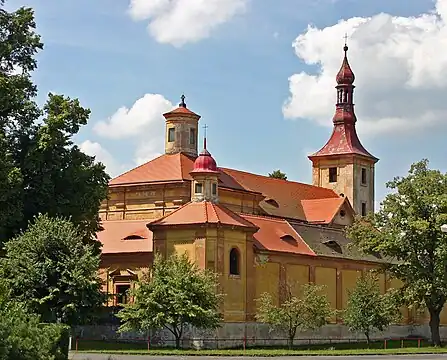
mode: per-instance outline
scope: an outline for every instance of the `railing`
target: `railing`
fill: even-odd
[[[366,340],[361,338],[298,338],[294,339],[293,349],[310,349],[358,349],[365,348],[388,349],[392,348],[421,347],[428,346],[429,342],[425,339],[420,337],[412,338],[408,337],[404,338],[372,338],[368,346]],[[72,350],[76,351],[101,350],[133,350],[150,351],[154,349],[167,349],[175,347],[175,340],[171,339],[163,339],[157,336],[153,337],[149,336],[145,338],[107,339],[93,339],[78,337],[72,343]],[[185,349],[198,347],[220,349],[229,348],[246,350],[251,348],[280,349],[284,349],[288,348],[288,339],[284,338],[266,338],[245,337],[241,338],[185,338],[181,340],[181,348]]]

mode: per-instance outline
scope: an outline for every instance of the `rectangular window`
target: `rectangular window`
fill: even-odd
[[[216,195],[217,193],[217,185],[218,184],[214,183],[212,185],[212,195]]]
[[[332,183],[337,181],[337,169],[336,167],[332,167],[330,168],[329,169],[329,182]]]
[[[124,284],[122,285],[117,285],[116,288],[116,303],[117,305],[122,304],[127,304],[129,301],[129,296],[128,292],[130,289],[130,285],[128,284]]]
[[[175,139],[175,129],[176,128],[172,127],[168,129],[168,142],[173,142]]]
[[[365,185],[367,184],[367,175],[366,168],[362,168],[361,171],[361,183]]]
[[[196,141],[196,133],[194,128],[192,128],[190,129],[189,138],[189,143],[190,145],[194,145]]]
[[[361,216],[366,216],[367,214],[366,202],[362,202],[361,205]]]
[[[195,193],[198,194],[202,194],[203,190],[203,186],[202,183],[196,183],[195,186]]]

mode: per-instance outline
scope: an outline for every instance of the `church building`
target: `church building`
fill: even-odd
[[[383,260],[379,257],[363,255],[350,246],[344,234],[345,226],[351,224],[356,214],[365,215],[374,210],[375,165],[378,160],[362,146],[356,131],[357,119],[354,110],[354,75],[347,58],[348,47],[344,46],[344,60],[336,77],[336,100],[332,134],[326,144],[309,158],[312,164],[312,184],[289,181],[220,166],[212,156],[206,142],[199,148],[198,133],[200,116],[188,108],[183,95],[178,107],[165,114],[165,154],[110,180],[109,197],[101,206],[100,215],[104,230],[97,234],[102,245],[101,275],[105,282],[104,291],[117,296],[108,305],[127,302],[126,292],[152,263],[155,251],[167,256],[174,252],[185,253],[201,268],[212,269],[218,274],[222,292],[226,294],[222,308],[224,321],[231,323],[255,321],[256,300],[264,291],[274,295],[276,301],[281,301],[281,284],[287,281],[325,285],[325,292],[334,309],[344,309],[348,293],[361,273],[377,266]],[[381,289],[399,286],[399,282],[382,275],[379,280]],[[404,309],[404,324],[412,320],[410,314]]]

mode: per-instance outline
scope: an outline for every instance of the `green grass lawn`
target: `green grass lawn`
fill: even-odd
[[[245,355],[248,356],[261,356],[314,355],[351,355],[374,354],[412,354],[447,353],[447,348],[431,348],[427,342],[422,342],[420,349],[416,340],[405,340],[402,344],[400,340],[387,342],[387,349],[384,349],[384,342],[380,341],[371,343],[368,349],[367,343],[348,343],[314,344],[297,346],[292,350],[282,347],[261,347],[242,349],[193,350],[189,349],[181,350],[177,350],[170,348],[159,348],[153,347],[148,351],[146,341],[136,342],[98,341],[81,340],[78,342],[78,351],[83,352],[118,354],[182,355],[196,355],[201,356],[214,355],[237,356]]]

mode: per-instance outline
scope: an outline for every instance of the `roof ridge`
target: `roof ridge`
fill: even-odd
[[[219,217],[215,208],[216,204],[218,206],[217,204],[210,202],[211,207],[214,214],[217,220],[217,223],[220,224],[221,224],[221,219]]]
[[[281,218],[270,216],[261,215],[255,214],[242,213],[238,216],[244,217],[242,218],[248,217],[259,218],[263,219],[272,220],[278,222],[285,222],[286,220],[285,218]]]
[[[316,255],[315,251],[314,251],[299,233],[296,229],[294,229],[292,225],[286,220],[285,221],[286,223],[289,228],[297,235],[298,235],[298,238],[301,239],[302,243],[304,243],[307,248]]]
[[[222,204],[214,204],[218,207],[228,215],[230,215],[229,213],[233,214],[240,218],[246,222],[247,222],[251,225],[257,227],[256,225],[252,223],[248,220],[246,219],[240,214],[234,211],[233,211],[224,205]]]
[[[208,210],[208,203],[210,202],[206,201],[205,201],[203,202],[204,206],[205,222],[208,223],[209,223]],[[217,216],[216,217],[217,219]]]

